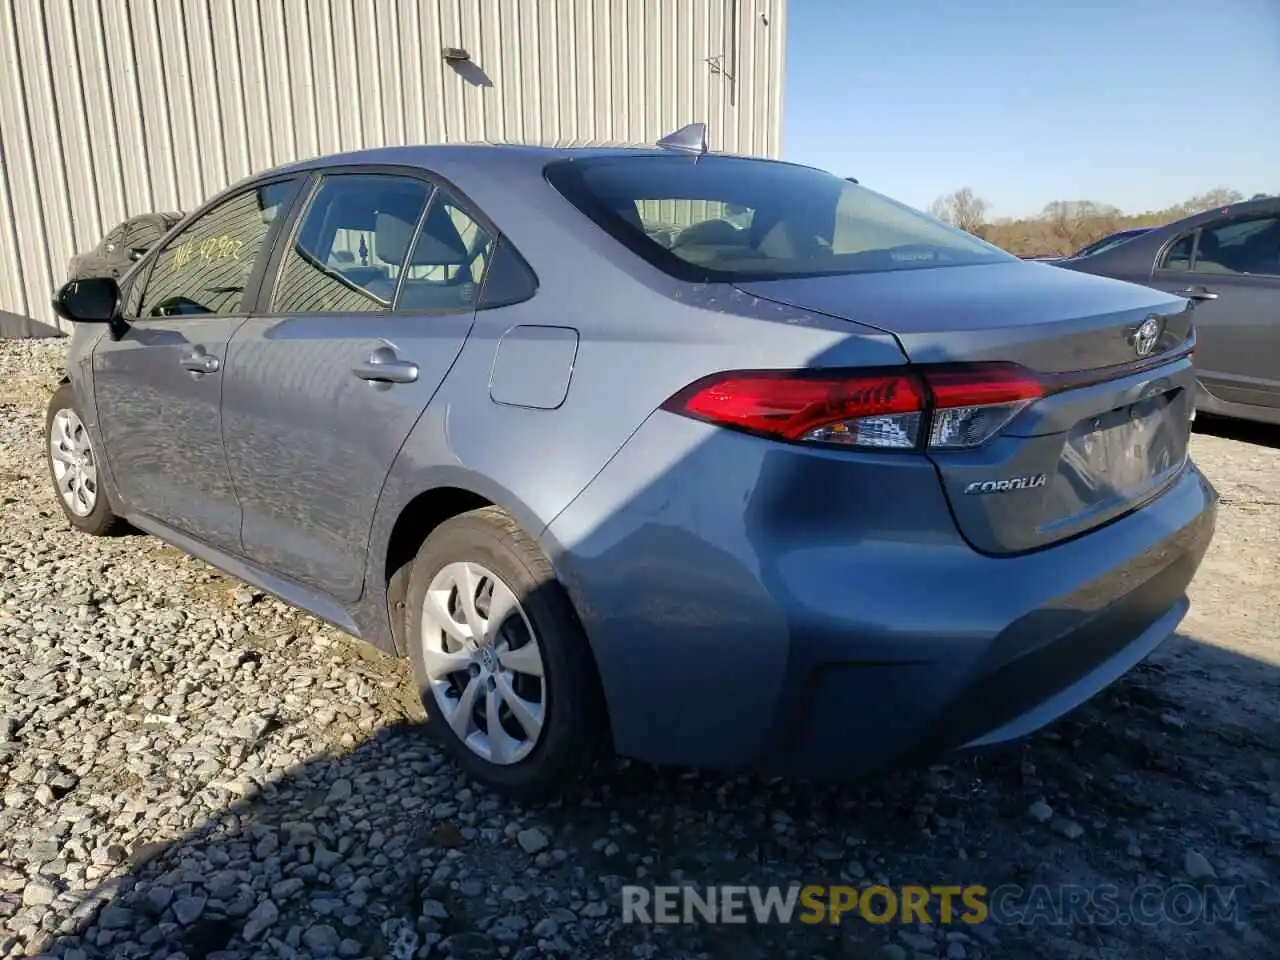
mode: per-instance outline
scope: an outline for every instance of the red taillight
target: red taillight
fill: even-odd
[[[672,397],[664,408],[713,423],[793,441],[802,440],[907,449],[916,445],[924,398],[919,380],[909,375],[836,376],[799,373],[760,371],[721,374],[699,381]]]
[[[698,419],[784,440],[829,443],[879,449],[918,449],[927,423],[928,446],[945,449],[977,446],[989,439],[1026,405],[1045,393],[1043,385],[1022,368],[1008,364],[978,364],[965,367],[918,368],[913,372],[849,373],[826,371],[744,371],[721,373],[696,382],[672,397],[663,408]]]
[[[993,364],[954,368],[944,368],[924,371],[936,407],[944,408],[1020,402],[1037,399],[1045,394],[1042,383],[1016,364]]]

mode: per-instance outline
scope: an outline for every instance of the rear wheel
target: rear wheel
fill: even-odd
[[[460,515],[442,524],[424,541],[411,570],[406,606],[406,637],[430,729],[471,777],[510,795],[529,800],[557,792],[589,769],[606,740],[603,701],[587,641],[575,613],[547,558],[509,515],[494,506]]]
[[[100,484],[102,466],[77,406],[71,384],[62,384],[51,398],[46,417],[46,451],[56,497],[65,517],[73,527],[88,534],[102,536],[118,533],[127,527],[127,523],[113,512],[106,494]]]

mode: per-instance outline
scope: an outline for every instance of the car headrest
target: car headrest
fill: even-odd
[[[443,204],[433,203],[415,247],[409,266],[465,265],[471,262],[472,256]],[[402,263],[414,234],[415,225],[389,213],[379,212],[376,216],[376,248],[380,259],[390,263]]]
[[[391,213],[378,212],[375,217],[375,247],[378,258],[385,262],[398,264],[403,262],[413,235],[416,224],[405,220]]]
[[[682,245],[704,244],[708,245],[725,244],[742,244],[745,233],[727,221],[718,219],[699,222],[688,227],[679,234],[678,243]]]

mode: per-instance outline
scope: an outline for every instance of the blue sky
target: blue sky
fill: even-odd
[[[1135,211],[1165,207],[1216,186],[1234,187],[1246,194],[1280,192],[1280,0],[789,0],[782,157],[859,178],[867,186],[917,206],[966,184],[991,203],[997,217],[1035,213],[1052,200],[1088,199]]]

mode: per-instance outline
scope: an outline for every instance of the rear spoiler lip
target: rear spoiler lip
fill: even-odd
[[[1036,372],[1035,376],[1041,381],[1047,394],[1059,393],[1120,379],[1152,370],[1191,356],[1196,346],[1196,333],[1193,327],[1187,338],[1174,348],[1146,357],[1120,364],[1084,370],[1047,374]]]

